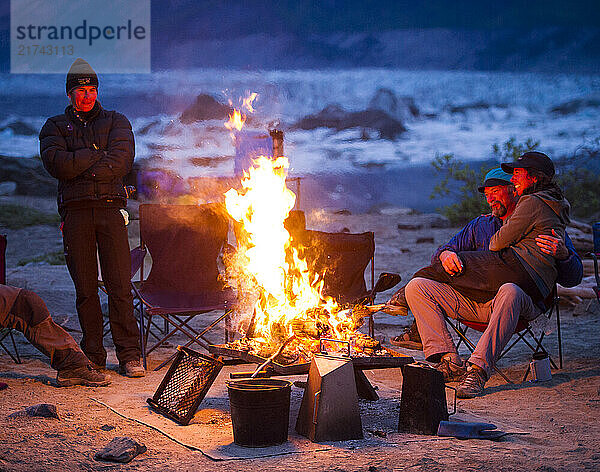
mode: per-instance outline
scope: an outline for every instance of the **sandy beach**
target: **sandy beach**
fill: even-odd
[[[16,365],[5,352],[0,354],[0,380],[9,386],[0,395],[0,471],[160,470],[219,471],[250,470],[278,471],[289,470],[390,472],[394,470],[427,471],[459,470],[486,471],[532,470],[542,472],[600,470],[600,366],[600,304],[590,299],[573,308],[561,307],[564,364],[562,370],[553,370],[552,380],[543,383],[519,382],[532,357],[526,346],[518,346],[498,364],[516,384],[507,384],[497,373],[487,382],[484,396],[469,400],[458,400],[458,415],[493,423],[509,434],[498,440],[464,440],[397,433],[397,424],[402,385],[401,369],[365,371],[368,378],[377,389],[380,399],[374,402],[360,401],[364,439],[320,444],[302,443],[302,447],[282,455],[214,461],[210,452],[210,435],[223,435],[226,447],[231,428],[226,385],[230,371],[254,370],[249,366],[225,366],[188,427],[165,426],[171,437],[135,420],[151,416],[143,399],[154,392],[167,370],[149,372],[144,379],[127,379],[116,373],[117,362],[110,336],[105,339],[112,384],[106,388],[55,387],[55,374],[42,355],[33,349],[21,335],[15,336],[24,361]],[[385,271],[399,273],[406,282],[417,268],[427,264],[433,251],[458,229],[431,227],[435,216],[414,214],[403,208],[372,214],[335,214],[315,210],[307,214],[307,228],[327,231],[374,232],[376,241],[375,274]],[[55,320],[80,339],[73,286],[65,265],[18,264],[26,259],[61,250],[62,242],[59,227],[44,225],[15,230],[1,229],[8,237],[7,260],[7,283],[37,291],[47,303]],[[126,465],[95,461],[93,455],[115,437],[128,436],[147,446],[147,451]],[[379,313],[376,317],[376,336],[389,346],[389,339],[410,323],[413,317],[399,319]],[[61,419],[35,418],[8,418],[8,414],[38,403],[56,404]],[[22,204],[52,213],[56,207],[52,198],[1,197],[1,201]],[[293,386],[290,430],[292,434],[303,390]],[[171,346],[154,352],[150,358],[150,369],[171,355],[178,337]],[[553,354],[558,353],[555,324],[547,326],[546,348]],[[139,236],[136,220],[129,227],[130,244],[136,246]],[[221,343],[223,329],[213,331],[211,340]],[[422,352],[398,350],[421,360]],[[398,229],[398,224],[421,226],[417,229]],[[377,301],[384,302],[392,293],[379,294]],[[289,380],[304,380],[305,376],[292,376]],[[193,446],[186,448],[172,438]]]

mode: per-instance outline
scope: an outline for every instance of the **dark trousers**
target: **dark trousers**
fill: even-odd
[[[98,253],[103,279],[108,294],[109,306],[109,322],[118,360],[122,364],[140,358],[139,331],[133,312],[133,300],[130,283],[131,267],[128,237],[123,217],[117,207],[94,207],[88,208],[67,209],[64,216],[63,239],[67,265],[76,290],[76,306],[83,335],[81,346],[84,352],[93,363],[102,366],[106,364],[106,351],[103,345],[103,322],[97,282],[98,272],[96,253]]]
[[[22,332],[28,341],[41,352],[50,358],[50,365],[57,370],[65,370],[78,368],[88,365],[88,360],[75,341],[67,332],[53,321],[44,302],[36,293],[26,290],[21,290],[1,327],[11,328]]]
[[[543,297],[536,285],[512,249],[506,249],[498,252],[486,251],[469,251],[459,252],[458,255],[463,265],[463,271],[455,276],[449,275],[444,269],[440,261],[436,259],[435,263],[416,272],[413,277],[420,277],[447,284],[469,299],[479,303],[484,303],[494,298],[502,285],[506,283],[513,283],[519,286],[536,303],[542,301]]]

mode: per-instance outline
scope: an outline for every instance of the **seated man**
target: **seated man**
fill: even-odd
[[[491,237],[514,212],[518,199],[514,187],[510,181],[511,176],[498,167],[487,172],[483,184],[477,189],[484,194],[491,209],[491,214],[479,216],[472,220],[446,243],[438,248],[431,258],[432,263],[439,260],[447,273],[454,276],[461,271],[461,263],[457,253],[464,251],[479,251],[488,250]],[[555,257],[558,274],[558,283],[566,287],[572,287],[580,284],[583,273],[582,263],[574,248],[570,239],[566,233],[564,241],[553,232],[553,235],[540,235],[535,239],[541,251]],[[391,339],[391,344],[408,349],[423,350],[422,342],[415,322],[401,334]],[[405,287],[401,287],[391,299],[389,303],[400,306],[408,310],[404,294]]]
[[[542,311],[518,285],[510,283],[501,285],[495,297],[491,300],[484,302],[473,301],[447,284],[423,278],[414,278],[406,287],[406,299],[415,317],[419,332],[423,340],[423,345],[426,357],[429,361],[437,362],[447,381],[461,380],[458,390],[458,397],[470,398],[481,393],[492,368],[501,352],[514,332],[519,316],[531,320],[538,316]],[[470,365],[468,373],[460,358],[444,321],[444,314],[456,318],[461,318],[488,323],[488,328],[481,337],[474,352],[469,360]],[[488,175],[484,184],[485,193],[495,217],[506,220],[507,217],[501,207],[513,206],[510,202],[510,189],[506,182],[502,185],[492,179],[493,171]],[[561,268],[561,281],[564,282],[564,273],[570,274],[572,285],[578,284],[582,275],[581,262],[573,251],[567,258],[571,260]],[[556,242],[555,238],[540,234],[536,240],[540,250],[547,254],[556,254],[559,258],[564,257],[564,247]],[[453,251],[442,250],[439,254],[445,271],[450,274],[459,273],[462,269],[462,262]],[[489,241],[494,233],[490,231],[486,236],[484,232],[471,234],[472,238],[470,244],[486,249],[486,245],[480,241],[484,235]],[[478,228],[477,219],[472,222],[459,234],[468,235],[467,228]],[[393,303],[404,297],[394,295]],[[527,189],[520,184],[520,194]]]
[[[38,350],[50,358],[50,363],[53,369],[57,370],[57,385],[62,386],[83,385],[93,387],[110,385],[110,380],[107,375],[92,369],[88,359],[72,337],[62,328],[53,321],[43,300],[34,292],[6,285],[0,284],[0,327],[19,330]]]

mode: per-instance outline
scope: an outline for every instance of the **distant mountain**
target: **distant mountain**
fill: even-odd
[[[408,69],[533,71],[576,73],[600,73],[600,29],[576,29],[554,27],[527,31],[517,30],[484,31],[480,30],[418,29],[380,32],[300,35],[296,34],[256,34],[228,39],[211,40],[207,39],[172,42],[168,48],[157,47],[153,51],[153,68],[224,67],[256,69],[293,68],[390,67]]]
[[[519,0],[498,0],[491,2],[468,0],[430,0],[417,2],[409,0],[284,0],[272,1],[250,0],[152,0],[152,63],[154,69],[200,67],[284,68],[343,67],[391,67],[415,69],[457,69],[568,72],[600,72],[600,2],[596,0],[531,0],[525,3]],[[0,5],[0,71],[9,71],[9,1],[1,0]]]

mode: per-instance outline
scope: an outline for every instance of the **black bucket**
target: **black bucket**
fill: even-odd
[[[248,447],[265,447],[287,442],[289,421],[291,382],[277,379],[246,379],[228,383],[228,388],[234,440],[236,444]]]

